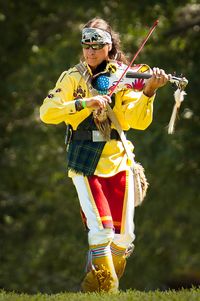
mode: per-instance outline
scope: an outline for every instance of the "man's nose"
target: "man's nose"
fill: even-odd
[[[93,50],[91,46],[88,50],[89,54],[94,54],[95,52],[94,48]]]

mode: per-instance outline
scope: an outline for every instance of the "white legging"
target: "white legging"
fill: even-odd
[[[127,195],[126,206],[124,214],[125,218],[124,217],[123,233],[118,234],[114,233],[114,230],[109,228],[103,228],[102,224],[98,217],[97,207],[95,208],[94,204],[91,200],[90,194],[88,190],[88,183],[87,178],[81,175],[74,176],[72,179],[77,191],[80,204],[82,210],[86,218],[87,222],[87,226],[89,230],[88,235],[88,241],[89,245],[104,244],[102,243],[112,242],[121,247],[126,248],[133,242],[135,238],[133,216],[134,218],[134,192],[133,177],[132,172],[128,172],[128,190]]]

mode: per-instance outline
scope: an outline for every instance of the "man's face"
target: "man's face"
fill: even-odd
[[[102,47],[101,49],[92,49],[95,48],[97,48],[94,46],[99,44],[93,43],[88,43],[83,45],[89,45],[84,47],[89,47],[88,49],[84,48],[83,49],[83,54],[85,59],[87,63],[91,68],[92,69],[94,69],[105,60],[108,60],[108,54],[111,49],[111,45],[109,44],[102,45]],[[94,47],[92,48],[92,45]],[[98,48],[98,46],[96,47]]]

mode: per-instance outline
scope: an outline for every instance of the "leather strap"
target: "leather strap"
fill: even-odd
[[[107,104],[108,116],[115,127],[119,135],[125,150],[125,151],[127,155],[129,167],[130,166],[134,165],[134,155],[131,151],[129,147],[128,142],[125,135],[124,131],[123,131],[119,122],[114,112],[110,106],[111,105]]]
[[[84,79],[86,83],[91,94],[94,96],[98,95],[98,91],[95,89],[93,87],[91,83],[91,78],[92,80],[91,73],[90,75],[89,71],[85,65],[81,62],[79,64],[75,65],[76,68]]]

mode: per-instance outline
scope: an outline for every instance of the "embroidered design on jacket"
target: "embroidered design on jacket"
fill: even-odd
[[[73,95],[75,99],[82,98],[84,98],[86,95],[86,90],[83,90],[81,86],[79,85],[76,90],[75,89]]]

